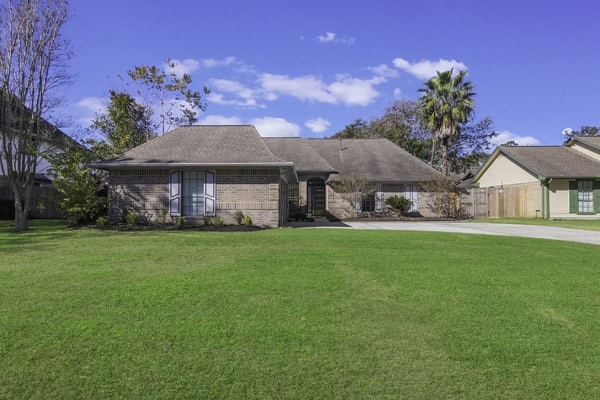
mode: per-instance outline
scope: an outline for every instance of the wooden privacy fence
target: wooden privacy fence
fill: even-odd
[[[470,188],[468,194],[461,195],[461,202],[469,207],[466,208],[469,215],[474,218],[491,218],[514,217],[541,217],[541,186],[536,183],[530,183],[528,184],[523,184],[500,187],[480,188]]]
[[[36,186],[32,188],[31,210],[29,214],[30,218],[51,219],[58,219],[63,218],[63,215],[58,208],[56,204],[57,192],[55,188],[51,186]],[[11,189],[9,188],[5,187],[0,189],[0,197],[9,200],[15,200]],[[12,218],[14,218],[14,212],[12,213]]]

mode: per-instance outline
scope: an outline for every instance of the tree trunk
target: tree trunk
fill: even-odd
[[[22,207],[17,207],[16,202],[15,203],[15,223],[14,232],[23,232],[27,230],[28,226],[27,227],[28,219],[28,212],[24,211]]]
[[[430,166],[434,168],[435,168],[434,162],[435,158],[435,147],[436,143],[435,139],[436,138],[432,139],[432,146],[430,160]]]
[[[444,176],[448,176],[449,175],[448,164],[448,138],[446,137],[441,139],[441,145],[441,166],[442,172]]]
[[[28,229],[28,221],[30,204],[31,194],[31,189],[32,185],[26,182],[23,190],[19,191],[17,185],[12,185],[14,196],[15,218],[15,225],[14,232],[22,232]]]

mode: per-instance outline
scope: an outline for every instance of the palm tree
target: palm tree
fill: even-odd
[[[420,105],[427,127],[433,134],[433,147],[439,141],[441,148],[441,168],[444,175],[448,176],[448,148],[452,141],[459,138],[461,125],[466,122],[473,111],[473,105],[474,87],[471,82],[463,80],[468,72],[462,71],[453,77],[453,69],[443,72],[437,72],[437,75],[428,80],[419,91],[424,93],[420,99]],[[433,165],[434,152],[432,148],[431,161]]]

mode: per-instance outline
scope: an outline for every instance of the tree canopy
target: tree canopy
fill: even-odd
[[[436,168],[440,168],[441,148],[433,146],[434,138],[433,133],[428,129],[419,102],[408,100],[398,100],[390,105],[381,116],[368,121],[359,118],[331,137],[336,138],[386,138],[420,159]],[[473,112],[467,121],[460,124],[459,135],[448,143],[448,162],[450,171],[458,173],[479,166],[485,161],[492,146],[490,140],[498,134],[493,130],[493,121],[488,117],[477,121]]]
[[[441,149],[441,170],[444,175],[449,175],[449,167],[448,156],[450,144],[460,137],[462,124],[466,123],[473,112],[474,85],[469,81],[465,81],[466,71],[461,71],[454,76],[452,70],[440,72],[425,83],[423,88],[418,90],[423,93],[420,99],[420,105],[427,128],[433,133],[433,141],[434,145],[439,142]]]

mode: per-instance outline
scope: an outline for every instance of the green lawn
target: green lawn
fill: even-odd
[[[472,222],[498,223],[513,224],[517,224],[536,225],[569,228],[600,231],[600,220],[561,220],[537,218],[525,218],[508,217],[504,218],[489,218],[472,220]]]
[[[330,399],[595,399],[600,398],[600,262],[598,246],[531,239],[437,233],[311,229],[280,229],[241,233],[177,231],[117,232],[63,229],[59,223],[35,223],[31,232],[14,236],[6,223],[0,225],[0,399],[116,399],[213,399]]]

